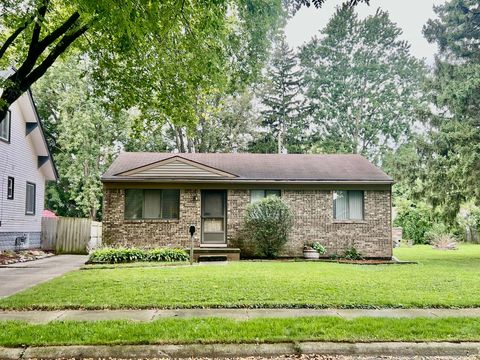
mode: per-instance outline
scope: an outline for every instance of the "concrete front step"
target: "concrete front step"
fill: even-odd
[[[220,261],[224,260],[231,261],[240,261],[240,248],[218,247],[199,247],[194,249],[194,261],[203,261],[201,260],[208,261]],[[186,251],[190,251],[187,248]]]

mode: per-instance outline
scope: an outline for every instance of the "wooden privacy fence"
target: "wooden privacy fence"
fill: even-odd
[[[86,254],[90,248],[101,246],[102,230],[102,223],[93,221],[89,219],[79,218],[57,217],[59,218],[42,218],[41,246],[43,250],[52,250],[57,253]]]

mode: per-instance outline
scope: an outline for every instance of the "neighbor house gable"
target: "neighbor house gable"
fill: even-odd
[[[230,173],[190,160],[177,156],[173,156],[170,158],[166,159],[150,164],[131,170],[117,174],[119,176],[125,176],[135,178],[232,178],[237,177]]]

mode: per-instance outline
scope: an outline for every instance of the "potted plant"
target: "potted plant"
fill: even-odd
[[[305,243],[303,250],[303,254],[305,259],[319,259],[321,255],[325,254],[326,250],[319,242],[315,242],[310,245],[306,244]]]

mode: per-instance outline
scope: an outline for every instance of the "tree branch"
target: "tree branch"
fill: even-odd
[[[54,61],[79,37],[87,31],[89,27],[88,25],[83,25],[75,31],[65,35],[57,44],[52,50],[48,56],[27,76],[24,81],[24,85],[25,91],[36,81],[44,74],[49,67],[53,65]]]
[[[50,45],[58,38],[63,34],[67,32],[77,21],[80,17],[80,15],[78,12],[74,12],[65,22],[56,29],[42,39],[39,43],[39,48],[43,51],[46,47]]]
[[[8,48],[22,32],[22,31],[26,29],[31,22],[33,21],[33,17],[31,17],[26,20],[24,24],[23,24],[14,31],[7,39],[0,49],[0,58],[1,60],[5,53]]]
[[[35,22],[32,34],[32,37],[29,48],[28,55],[29,56],[35,52],[38,44],[41,30],[41,22],[44,20],[46,13],[49,0],[43,0],[43,5],[40,6],[38,10],[38,15],[35,17],[37,18]]]

